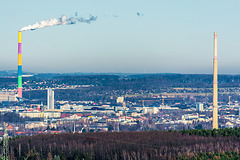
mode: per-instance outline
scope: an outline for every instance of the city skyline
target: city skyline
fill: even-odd
[[[131,2],[125,1],[118,2],[102,1],[80,2],[76,1],[64,2],[53,1],[49,2],[30,2],[24,1],[16,7],[13,3],[18,1],[5,2],[1,1],[5,5],[1,5],[0,10],[3,25],[1,31],[1,40],[3,45],[0,50],[2,58],[0,58],[0,70],[17,70],[17,33],[22,27],[63,15],[70,16],[77,14],[88,19],[90,13],[98,19],[90,24],[81,24],[62,26],[57,26],[45,28],[34,31],[29,31],[23,32],[22,51],[23,55],[23,71],[36,72],[93,72],[97,73],[108,72],[131,73],[204,73],[208,74],[212,73],[212,53],[213,49],[212,44],[213,32],[218,32],[219,42],[219,73],[238,74],[238,56],[237,54],[240,50],[238,46],[239,35],[236,31],[240,24],[237,20],[239,13],[239,2],[235,0],[229,1],[213,1],[209,2],[205,1],[197,2],[186,1],[180,2],[176,1],[164,2],[152,1],[148,3],[142,0],[136,0]]]

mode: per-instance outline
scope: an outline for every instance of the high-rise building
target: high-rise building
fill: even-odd
[[[240,107],[239,109],[239,118],[240,116]]]
[[[47,109],[49,110],[53,110],[54,108],[54,90],[53,92],[52,88],[48,88],[47,91]]]
[[[196,107],[197,111],[203,111],[203,103],[196,103]]]

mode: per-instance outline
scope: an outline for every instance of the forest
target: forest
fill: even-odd
[[[219,160],[239,160],[240,158],[240,156],[238,152],[234,152],[233,150],[232,152],[226,151],[228,152],[220,153],[213,153],[209,152],[205,153],[204,152],[200,153],[195,156],[193,156],[190,158],[189,158],[185,156],[181,156],[176,159],[179,160],[212,160],[210,159]]]
[[[113,89],[128,89],[129,87],[134,90],[139,88],[144,89],[145,87],[149,89],[153,87],[153,86],[161,88],[172,87],[186,87],[203,88],[207,88],[212,87],[212,74],[118,74],[120,75],[114,74],[109,74],[104,74],[81,75],[63,74],[62,75],[56,74],[36,74],[31,77],[23,77],[23,82],[29,81],[30,82],[38,82],[45,81],[46,86],[52,84],[63,85],[61,84],[70,85],[82,85],[107,86]],[[240,79],[240,75],[219,75],[219,87],[239,87]],[[0,87],[9,87],[13,85],[17,85],[17,74],[15,75],[3,77],[0,74]]]
[[[180,131],[179,132],[183,134],[190,135],[197,135],[207,137],[213,136],[211,137],[222,136],[226,137],[229,136],[235,136],[240,137],[240,126],[239,128],[235,127],[234,129],[232,128],[226,128],[222,129],[224,128],[209,130],[211,129],[199,129],[201,130],[194,129],[186,130],[184,129]]]
[[[140,94],[147,95],[150,93],[155,94],[167,92],[168,93],[172,93],[179,92],[173,89],[175,87],[185,87],[200,88],[199,92],[212,92],[208,89],[212,87],[212,75],[180,74],[153,74],[113,75],[109,75],[65,75],[52,77],[51,79],[43,79],[40,77],[36,77],[24,78],[22,82],[30,81],[22,86],[27,88],[25,89],[34,88],[37,90],[27,90],[23,92],[23,97],[30,100],[38,100],[42,102],[46,103],[47,94],[46,90],[40,90],[36,88],[42,88],[50,87],[55,88],[56,86],[81,85],[89,85],[89,87],[81,87],[73,89],[55,89],[55,100],[76,101],[93,101],[97,102],[100,101],[107,102],[111,101],[112,97],[116,97],[124,95],[129,95]],[[239,87],[240,80],[240,76],[236,75],[219,75],[219,88],[230,87]],[[232,100],[239,101],[239,99],[236,94],[232,94]],[[225,97],[219,96],[219,100],[224,101],[228,100],[228,96]],[[45,82],[40,84],[41,81]],[[1,83],[1,77],[0,80]]]
[[[181,160],[188,159],[238,159],[239,157],[240,135],[239,137],[240,128],[233,128],[235,129],[203,130],[183,130],[178,132],[176,131],[154,131],[132,132],[105,132],[83,133],[48,134],[42,134],[33,136],[19,137],[15,137],[9,141],[10,151],[10,159],[47,159],[76,160],[82,159],[101,160],[120,159],[125,160],[130,159],[134,160],[141,159],[147,160],[154,159],[177,159]]]

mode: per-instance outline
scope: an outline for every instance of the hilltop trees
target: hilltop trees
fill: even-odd
[[[184,129],[179,132],[186,135],[195,135],[207,137],[226,136],[224,137],[229,136],[235,136],[240,137],[240,126],[239,128],[235,127],[233,130],[233,128],[217,129],[210,130],[208,129],[192,130],[186,130]]]
[[[44,159],[50,159],[56,157],[60,157],[60,159],[96,159],[100,160],[115,159],[161,159],[192,158],[196,159],[198,157],[218,157],[218,153],[223,153],[222,157],[226,151],[226,155],[230,156],[229,151],[234,155],[238,156],[239,153],[240,139],[238,135],[240,128],[234,129],[204,130],[183,130],[180,132],[146,131],[142,132],[100,132],[75,134],[71,133],[63,134],[53,134],[51,135],[47,134],[13,139],[10,141],[11,153],[18,159],[20,159],[19,154],[23,157],[32,157]],[[19,152],[19,143],[21,147]],[[207,154],[205,155],[199,153],[201,153]]]

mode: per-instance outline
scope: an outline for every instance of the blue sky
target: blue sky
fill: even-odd
[[[4,0],[0,0],[0,19],[1,23],[0,28],[0,70],[17,70],[17,33],[22,27],[63,15],[70,16],[74,16],[75,12],[80,16],[87,18],[91,14],[98,17],[96,21],[89,24],[80,23],[73,25],[49,27],[32,31],[23,32],[23,71],[38,72],[94,72],[98,73],[105,72],[140,73],[212,73],[213,45],[213,32],[218,32],[218,51],[219,73],[235,74],[239,74],[240,43],[240,2],[237,0],[204,0],[200,1],[186,0],[181,1],[177,0],[100,0],[52,0],[30,1],[24,0],[20,1],[14,0],[8,1]],[[137,12],[144,15],[138,17]]]

